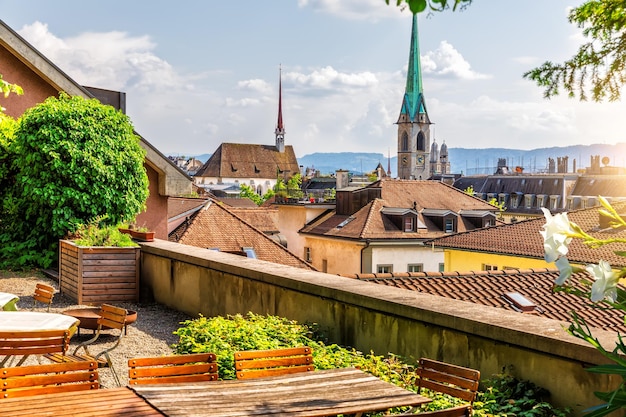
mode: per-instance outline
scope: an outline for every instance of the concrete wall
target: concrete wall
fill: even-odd
[[[505,371],[523,379],[527,379],[552,391],[552,404],[572,407],[577,415],[582,415],[582,410],[598,402],[591,392],[612,390],[619,384],[619,380],[586,372],[585,366],[604,362],[604,358],[586,343],[567,334],[562,327],[563,323],[547,319],[380,285],[261,261],[160,240],[142,244],[141,284],[143,297],[152,297],[160,303],[195,316],[200,313],[207,317],[251,312],[281,316],[302,322],[316,322],[325,330],[331,342],[382,355],[390,352],[409,358],[429,357],[479,369],[483,378]],[[615,334],[598,331],[595,336],[610,350],[614,344]]]

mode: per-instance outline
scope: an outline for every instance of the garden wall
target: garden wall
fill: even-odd
[[[305,323],[318,323],[332,342],[381,355],[391,352],[407,358],[428,357],[479,369],[483,379],[505,371],[519,378],[531,381],[551,391],[553,405],[573,407],[576,415],[582,415],[582,410],[598,403],[592,392],[613,390],[621,382],[608,376],[591,374],[584,369],[590,364],[604,363],[604,358],[586,343],[567,334],[562,327],[565,323],[539,317],[421,293],[266,262],[160,240],[142,244],[141,257],[142,296],[195,316],[201,314],[207,317],[251,312],[281,316]],[[614,347],[615,333],[599,332],[596,336],[608,347]]]

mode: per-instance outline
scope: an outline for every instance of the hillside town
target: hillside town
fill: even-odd
[[[472,175],[451,172],[449,152],[456,144],[453,137],[439,142],[434,138],[433,121],[427,110],[428,85],[423,84],[417,13],[413,15],[404,94],[398,98],[394,177],[390,158],[359,173],[346,170],[324,173],[298,163],[298,140],[286,133],[283,105],[289,98],[282,89],[282,73],[279,69],[275,131],[267,133],[267,144],[222,142],[205,162],[194,158],[166,156],[137,130],[149,192],[144,209],[133,221],[154,233],[154,239],[140,244],[139,262],[117,298],[112,296],[116,283],[103,284],[97,291],[79,288],[83,278],[70,278],[70,270],[84,267],[62,267],[61,262],[71,250],[61,244],[58,257],[45,272],[55,280],[57,291],[76,298],[77,304],[138,303],[143,296],[189,315],[277,314],[297,320],[322,323],[330,340],[385,354],[396,351],[405,356],[437,356],[438,360],[481,370],[484,376],[510,368],[520,377],[549,388],[555,405],[572,408],[577,416],[594,401],[588,386],[613,389],[616,379],[606,375],[588,375],[583,368],[606,362],[598,353],[565,331],[573,310],[605,341],[626,330],[621,311],[594,307],[572,291],[553,291],[561,273],[553,261],[548,261],[543,237],[547,211],[552,216],[567,215],[585,234],[612,242],[594,249],[576,240],[569,243],[567,257],[572,266],[571,285],[582,292],[589,277],[584,268],[602,258],[615,272],[626,268],[626,227],[617,227],[603,217],[606,201],[621,215],[626,209],[626,167],[615,166],[606,155],[593,156],[588,162],[555,154],[546,172],[529,172],[500,158],[492,173]],[[62,91],[72,97],[95,99],[125,113],[125,92],[80,84],[0,20],[0,72],[4,79],[24,87],[25,95],[9,95],[0,100],[6,115],[18,119],[29,109]],[[91,261],[103,268],[109,261]]]

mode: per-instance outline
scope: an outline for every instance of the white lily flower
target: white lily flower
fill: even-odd
[[[544,244],[545,258],[546,262],[554,262],[561,256],[567,255],[568,250],[568,246],[572,239],[568,234],[573,233],[570,223],[566,213],[560,213],[553,216],[547,208],[542,208],[542,210],[546,219],[546,223],[540,233],[544,239]]]
[[[565,256],[561,256],[556,260],[555,264],[560,272],[559,277],[555,281],[556,284],[560,286],[564,284],[571,276],[573,272],[573,269],[568,260]]]
[[[591,301],[598,302],[606,298],[607,299],[613,302],[616,300],[617,296],[616,286],[619,279],[618,273],[614,272],[608,262],[601,260],[598,265],[593,264],[587,265],[586,270],[594,277],[595,281],[592,286],[591,293]]]

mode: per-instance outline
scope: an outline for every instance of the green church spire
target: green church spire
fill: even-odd
[[[427,113],[423,95],[419,46],[419,40],[417,22],[417,14],[413,14],[412,31],[411,38],[410,51],[405,92],[402,105],[401,114],[406,114],[411,121],[415,121],[418,115]]]

